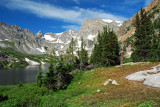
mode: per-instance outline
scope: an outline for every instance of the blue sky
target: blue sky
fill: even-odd
[[[96,18],[108,19],[117,20],[123,21],[126,20],[132,16],[138,11],[139,11],[141,6],[143,7],[152,2],[152,0],[0,0],[0,22],[3,22],[9,25],[15,25],[19,26],[23,28],[27,28],[34,33],[37,33],[40,29],[44,33],[50,32],[57,33],[63,32],[70,29],[79,31],[82,22],[89,18],[93,19]]]

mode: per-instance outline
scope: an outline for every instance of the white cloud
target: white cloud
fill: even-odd
[[[65,25],[61,27],[67,30],[71,30],[70,29],[78,31],[80,30],[80,26],[76,25]]]
[[[80,1],[78,0],[73,0],[76,4],[80,4]]]
[[[109,13],[104,12],[103,10],[95,9],[86,9],[77,7],[76,9],[68,9],[60,7],[46,3],[37,2],[29,0],[7,0],[9,1],[6,5],[7,7],[11,9],[15,9],[29,12],[38,16],[39,17],[54,19],[63,20],[63,21],[72,23],[76,24],[80,24],[85,20],[89,18],[93,18],[92,19],[96,18],[109,19],[118,20],[122,20],[122,21],[126,20],[126,18]]]
[[[125,0],[123,4],[128,5],[134,5],[141,2],[141,0]]]
[[[151,0],[145,0],[145,6],[151,3],[153,1]]]

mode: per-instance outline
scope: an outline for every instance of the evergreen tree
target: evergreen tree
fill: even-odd
[[[112,54],[111,55],[109,58],[110,60],[109,64],[112,66],[117,65],[121,64],[120,63],[120,54],[119,53],[120,49],[117,37],[115,33],[112,31],[114,30],[110,31],[109,30],[110,39],[111,43],[110,41],[111,50],[110,50]]]
[[[92,53],[90,57],[90,64],[94,64],[94,65],[97,65],[99,59],[98,59],[99,57],[97,56],[98,55],[98,44],[96,43],[94,44],[94,47],[92,51]],[[100,57],[100,58],[102,58]]]
[[[78,49],[78,54],[80,62],[80,69],[84,69],[88,64],[88,53],[86,49],[85,51],[85,48],[83,38],[81,40],[81,50],[79,51]]]
[[[140,15],[140,17],[138,17],[138,13],[137,12],[135,23],[136,30],[134,35],[135,39],[133,46],[133,52],[131,56],[133,60],[134,61],[139,62],[137,61],[142,61],[142,62],[146,61],[150,61],[154,58],[152,58],[153,54],[153,50],[152,48],[154,40],[153,41],[154,36],[154,32],[151,20],[150,19],[147,15],[144,9],[141,8]]]
[[[51,57],[50,62],[50,64],[48,69],[48,73],[47,71],[46,74],[44,78],[44,85],[49,89],[56,90],[57,88],[57,81],[56,80],[57,74],[54,69],[53,63],[53,59]]]
[[[43,75],[41,74],[43,74],[41,66],[42,64],[40,62],[38,74],[36,77],[37,82],[36,80],[38,86],[41,87],[43,83]]]
[[[100,35],[100,32],[98,35],[97,42],[94,46],[94,48],[92,52],[92,54],[90,58],[92,64],[96,64],[97,66],[97,64],[101,65],[110,66],[118,65],[120,62],[119,47],[119,46],[118,42],[117,37],[113,31],[114,30],[110,31],[110,28],[108,31],[107,27],[104,27],[103,31]]]
[[[158,40],[156,53],[157,55],[156,59],[157,57],[157,61],[160,61],[160,19],[159,17],[158,22],[157,24],[159,29],[158,28],[159,34],[157,36]]]
[[[57,73],[56,79],[57,83],[57,89],[65,89],[67,86],[71,81],[73,77],[68,73],[70,73],[72,69],[71,69],[70,65],[67,64],[62,61],[59,61],[57,65],[56,64],[55,69]]]
[[[73,38],[73,36],[69,45],[68,53],[70,61],[74,62],[75,61],[74,52],[74,48],[75,42]]]

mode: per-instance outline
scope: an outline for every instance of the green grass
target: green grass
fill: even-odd
[[[0,52],[4,52],[5,54],[14,58],[16,58],[20,61],[18,62],[12,62],[12,67],[25,66],[29,64],[23,59],[26,58],[27,58],[36,62],[41,62],[39,61],[47,62],[48,62],[48,61],[50,57],[49,55],[45,54],[41,55],[27,54],[19,52],[11,48],[4,48],[0,47]],[[9,64],[10,63],[5,61],[5,63],[0,61],[0,68],[7,68]]]
[[[14,42],[6,41],[0,41],[0,43],[2,43],[8,45],[13,48],[15,47],[15,43]]]
[[[41,55],[34,54],[36,55],[32,54],[27,54],[16,51],[11,48],[4,48],[0,47],[0,51],[3,52],[8,55],[11,56],[18,58],[25,58],[25,57],[30,59],[31,60],[38,62],[41,60],[39,59],[44,59],[49,58],[49,55],[45,54]]]
[[[65,106],[73,107],[77,107],[81,106],[86,107],[92,106],[97,107],[101,106],[102,107],[116,107],[123,106],[121,107],[135,106],[144,107],[159,106],[160,102],[160,90],[159,88],[155,88],[149,87],[144,85],[140,82],[129,81],[124,78],[125,76],[130,74],[141,70],[148,69],[153,66],[154,66],[160,63],[143,63],[145,64],[133,65],[128,65],[120,67],[111,67],[107,68],[103,67],[93,69],[89,71],[83,71],[79,73],[75,76],[73,80],[66,90],[62,90],[56,91],[49,90],[44,87],[39,87],[35,84],[37,83],[27,84],[22,85],[24,86],[19,87],[16,85],[4,86],[0,86],[0,92],[3,96],[7,95],[8,96],[8,100],[1,102],[0,103],[0,107],[13,107],[26,106],[51,107],[67,107]],[[111,84],[106,85],[108,86],[103,86],[104,82],[110,78],[115,80],[121,85],[117,86]],[[102,90],[98,93],[96,92],[98,89]]]

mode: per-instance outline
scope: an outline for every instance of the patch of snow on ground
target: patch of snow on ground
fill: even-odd
[[[88,38],[90,40],[95,40],[93,39],[97,36],[95,35],[89,35]]]
[[[29,45],[27,45],[30,49],[34,48]]]
[[[4,41],[2,40],[0,39],[0,41]]]
[[[59,56],[59,52],[57,51],[55,52],[57,56]]]
[[[25,58],[25,61],[29,63],[29,65],[39,65],[39,63],[31,60],[27,58]]]
[[[117,25],[119,26],[119,27],[123,24],[121,23]]]
[[[60,33],[54,33],[57,35],[62,35],[63,33],[64,32]]]
[[[72,53],[75,55],[78,53],[74,52]]]
[[[160,70],[160,65],[158,65],[156,66],[151,68],[151,70],[146,70],[137,72],[130,75],[126,76],[126,79],[131,80],[137,81],[141,81],[144,80],[143,84],[146,85],[153,87],[160,87],[160,73],[157,72]]]
[[[44,53],[45,51],[44,47],[40,48],[42,49],[38,48],[37,48],[40,52]]]
[[[113,22],[113,20],[109,19],[102,19],[103,21],[109,23]]]
[[[65,47],[63,46],[61,46],[61,49]]]
[[[122,25],[123,21],[114,21],[117,23],[121,23]]]
[[[52,35],[44,35],[44,37],[42,37],[49,41],[54,41],[56,39],[50,36]]]
[[[81,45],[81,41],[78,40],[78,46],[80,49]]]

